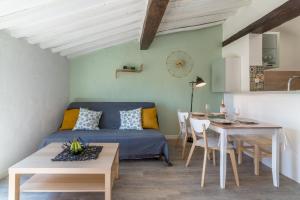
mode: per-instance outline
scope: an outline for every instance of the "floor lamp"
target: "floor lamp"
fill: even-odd
[[[199,88],[205,86],[206,84],[203,79],[198,76],[197,75],[196,81],[193,81],[189,82],[192,86],[191,102],[190,108],[190,112],[192,112],[193,106],[193,100],[194,92],[194,88]]]
[[[193,104],[194,88],[199,88],[205,86],[206,84],[203,79],[197,76],[196,81],[194,81],[188,82],[191,84],[192,88],[191,100],[190,111],[192,114]],[[192,137],[188,137],[187,141],[191,143],[193,142],[193,138]]]

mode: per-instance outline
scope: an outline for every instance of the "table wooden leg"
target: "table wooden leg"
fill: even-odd
[[[260,148],[258,145],[254,145],[254,174],[257,176],[259,176],[260,166],[261,155]]]
[[[7,199],[12,200],[19,200],[20,198],[20,175],[14,173],[10,173],[9,176],[9,190],[8,192],[9,198]]]
[[[223,130],[221,134],[220,132],[220,185],[221,189],[225,189],[226,176],[227,162],[227,134],[226,130]]]
[[[185,134],[183,139],[182,142],[182,158],[184,161],[185,157],[186,147],[188,137],[187,134]]]
[[[111,194],[112,184],[111,171],[110,171],[106,173],[105,176],[105,200],[111,200]]]
[[[116,175],[116,179],[119,179],[119,150],[118,148],[116,155],[116,166],[115,171]]]
[[[280,150],[280,142],[279,135],[281,130],[275,130],[272,136],[272,170],[273,180],[273,184],[275,187],[279,187],[279,168]]]
[[[242,161],[243,157],[242,159],[243,155],[243,144],[244,146],[243,141],[239,140],[237,141],[237,145],[238,159],[238,164],[241,165],[242,163]]]
[[[216,158],[215,151],[217,150],[212,150],[213,156],[213,165],[216,166]]]

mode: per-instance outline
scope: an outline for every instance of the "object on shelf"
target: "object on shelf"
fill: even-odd
[[[115,76],[117,80],[118,74],[118,73],[123,72],[139,73],[143,71],[143,63],[142,66],[141,64],[139,68],[138,68],[131,66],[133,67],[127,66],[123,66],[123,68],[121,69],[116,69],[116,71]]]

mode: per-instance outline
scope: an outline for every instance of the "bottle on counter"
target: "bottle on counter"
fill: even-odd
[[[222,102],[220,106],[220,113],[225,114],[226,116],[227,110],[227,109],[225,105],[224,101],[222,98]]]

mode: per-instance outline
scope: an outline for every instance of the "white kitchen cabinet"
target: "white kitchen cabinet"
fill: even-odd
[[[262,34],[249,34],[249,62],[250,66],[262,66],[262,56],[263,54],[262,49],[263,51],[262,42]]]
[[[227,57],[213,62],[212,67],[212,91],[215,92],[240,92],[241,90],[241,58],[239,57]]]
[[[278,49],[279,45],[278,46],[279,40],[279,38],[280,34],[275,32],[268,32],[263,34],[262,47],[263,51],[262,55],[263,65],[268,67],[272,67],[275,68],[279,66],[279,53]]]

